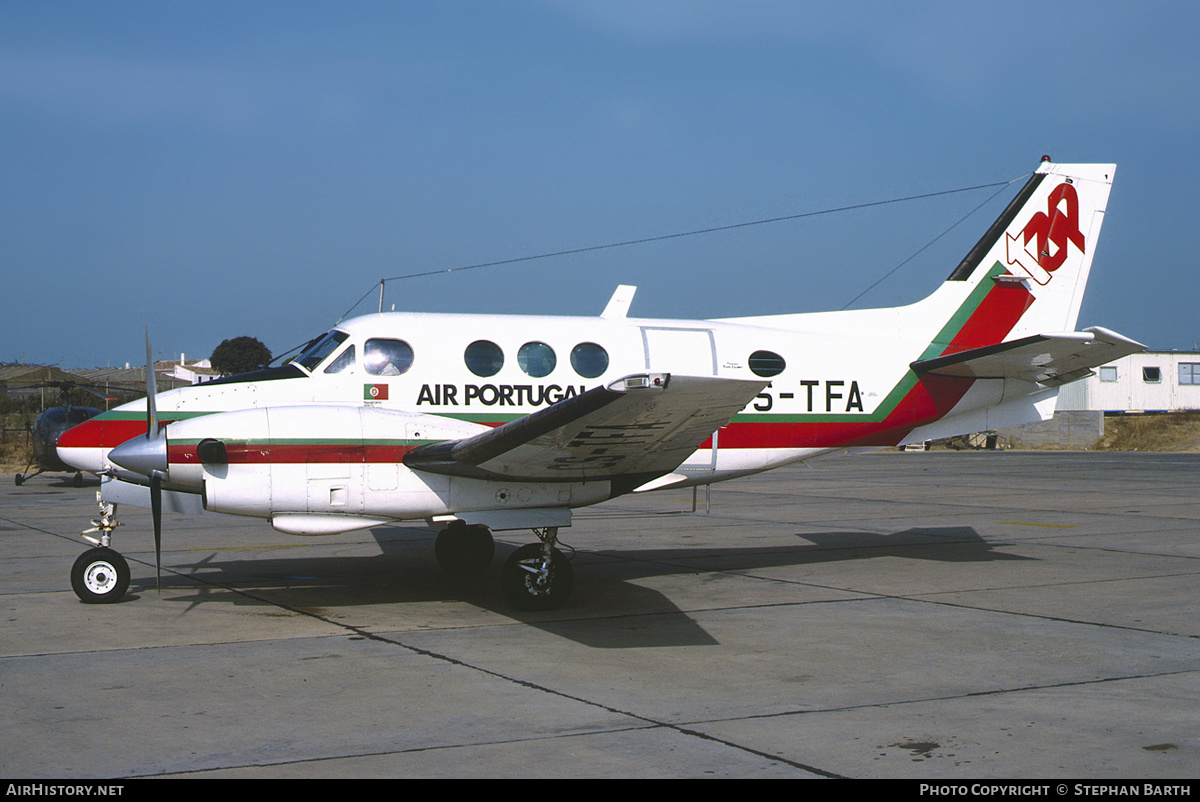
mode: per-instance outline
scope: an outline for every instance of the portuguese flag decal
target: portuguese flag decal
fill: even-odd
[[[364,384],[364,400],[388,400],[388,384]]]

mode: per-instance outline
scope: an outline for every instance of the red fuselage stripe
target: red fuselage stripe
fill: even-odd
[[[262,444],[242,445],[225,444],[228,464],[268,464],[347,463],[397,463],[416,445],[357,445],[349,443],[341,444],[293,444],[266,443]],[[168,459],[171,464],[199,464],[195,445],[168,445]]]

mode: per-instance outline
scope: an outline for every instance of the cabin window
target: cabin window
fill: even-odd
[[[1099,368],[1099,381],[1106,383],[1116,382],[1118,378],[1117,370],[1117,366],[1104,366]]]
[[[549,375],[554,369],[556,365],[556,356],[554,350],[547,344],[540,342],[528,342],[519,349],[517,357],[519,366],[523,372],[532,377],[539,378]]]
[[[408,370],[413,361],[413,350],[407,342],[401,340],[376,338],[367,340],[364,349],[364,366],[367,373],[380,376],[393,376],[402,374]]]
[[[469,370],[474,374],[481,377],[491,377],[500,371],[504,363],[504,355],[502,349],[495,343],[484,340],[472,342],[464,351],[464,361]]]
[[[355,347],[352,345],[344,351],[333,361],[329,365],[323,372],[327,374],[335,374],[345,372],[353,368],[355,363]]]
[[[1159,367],[1142,367],[1143,381],[1147,383],[1161,383],[1161,371]]]
[[[1200,385],[1200,363],[1179,363],[1179,385]]]
[[[784,358],[774,352],[759,350],[751,354],[748,361],[750,370],[759,377],[768,378],[779,375],[785,368],[786,364]]]
[[[570,361],[573,369],[581,376],[585,378],[597,378],[607,370],[609,363],[609,356],[603,347],[595,343],[585,342],[574,347],[570,355]]]

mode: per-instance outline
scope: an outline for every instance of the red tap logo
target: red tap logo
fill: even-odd
[[[1012,275],[1020,275],[1015,268],[1041,285],[1048,283],[1052,273],[1064,263],[1067,257],[1069,244],[1074,244],[1082,254],[1086,252],[1085,239],[1079,228],[1079,201],[1075,188],[1069,183],[1063,183],[1050,193],[1046,212],[1036,212],[1016,238],[1006,234],[1007,260]]]

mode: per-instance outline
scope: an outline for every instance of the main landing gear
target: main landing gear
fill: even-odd
[[[98,491],[97,498],[101,517],[92,520],[93,527],[83,533],[84,538],[96,546],[81,554],[74,563],[71,574],[72,588],[82,602],[92,604],[114,603],[121,600],[128,588],[130,581],[130,570],[126,560],[109,546],[112,533],[119,524],[115,517],[116,505],[103,502]],[[98,537],[88,537],[93,532],[98,533]]]
[[[459,520],[442,529],[438,534],[435,543],[435,556],[440,566],[449,574],[463,576],[472,576],[482,574],[491,563],[494,556],[494,541],[489,529],[482,525],[467,525]]]
[[[554,610],[564,606],[573,588],[573,570],[570,562],[556,546],[557,536],[557,527],[533,530],[542,542],[519,547],[506,561],[501,572],[502,591],[509,603],[519,610],[528,611]]]
[[[512,606],[522,611],[537,611],[558,609],[568,600],[573,587],[573,570],[569,560],[557,547],[557,527],[533,530],[541,542],[520,547],[505,561],[501,571],[502,592]],[[494,541],[487,527],[456,522],[439,531],[435,544],[435,554],[440,566],[449,573],[461,576],[480,575],[490,564],[494,555]]]

